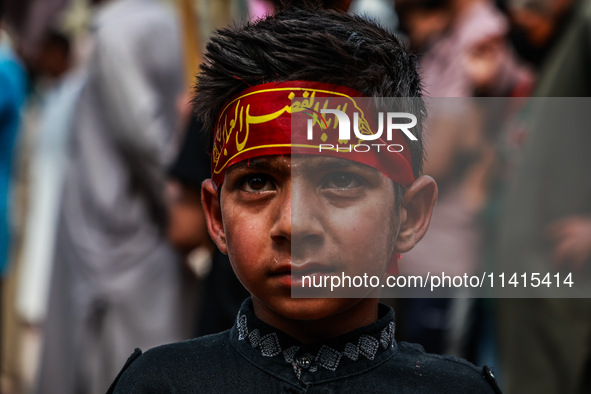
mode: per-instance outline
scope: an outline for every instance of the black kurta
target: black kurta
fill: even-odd
[[[221,333],[152,349],[143,354],[138,350],[132,355],[112,387],[109,393],[122,393],[269,392],[277,393],[292,392],[383,392],[406,393],[489,393],[500,392],[488,367],[480,369],[463,360],[451,357],[426,354],[420,346],[394,340],[394,314],[391,308],[380,304],[380,319],[374,323],[344,335],[319,343],[304,345],[256,318],[252,310],[252,303],[249,298],[243,305],[232,329]]]

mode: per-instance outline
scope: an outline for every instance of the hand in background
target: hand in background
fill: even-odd
[[[558,220],[550,225],[547,230],[548,235],[551,241],[554,242],[553,255],[555,262],[559,265],[571,264],[578,268],[582,268],[585,262],[591,258],[591,217],[579,216],[574,216]]]

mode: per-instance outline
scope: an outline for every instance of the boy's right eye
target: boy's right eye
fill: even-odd
[[[274,190],[274,186],[272,180],[270,176],[265,174],[248,174],[240,179],[239,184],[239,188],[244,191],[251,193],[263,192],[267,191]]]

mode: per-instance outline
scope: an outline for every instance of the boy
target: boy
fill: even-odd
[[[221,251],[228,254],[234,270],[252,297],[243,304],[233,328],[226,332],[153,349],[143,354],[136,350],[111,388],[114,393],[173,392],[354,392],[498,392],[493,375],[459,359],[425,354],[419,346],[394,342],[393,310],[378,303],[376,288],[367,288],[357,298],[292,298],[292,290],[303,285],[304,277],[359,271],[358,262],[364,261],[363,270],[384,276],[388,265],[396,254],[411,249],[427,230],[437,190],[433,179],[421,175],[422,146],[398,140],[404,151],[392,154],[384,162],[376,156],[340,156],[333,152],[320,156],[317,147],[292,142],[290,100],[294,97],[405,97],[420,97],[420,86],[414,58],[407,53],[395,37],[363,19],[336,12],[291,8],[251,26],[221,30],[208,45],[208,54],[197,84],[196,111],[206,130],[212,130],[212,178],[203,183],[202,197],[210,234]],[[418,107],[415,132],[417,136],[425,109]]]

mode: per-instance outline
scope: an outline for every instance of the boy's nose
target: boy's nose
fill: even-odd
[[[321,219],[319,202],[315,193],[304,185],[296,181],[291,184],[290,191],[285,191],[281,197],[281,202],[278,207],[277,218],[272,229],[272,237],[281,237],[289,240],[294,247],[303,247],[318,246],[322,241],[324,234]]]

